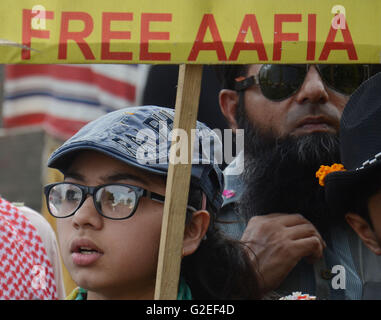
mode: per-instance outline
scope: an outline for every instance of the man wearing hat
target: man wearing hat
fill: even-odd
[[[340,134],[341,144],[340,149],[342,166],[336,165],[319,169],[323,174],[319,177],[324,187],[327,201],[338,219],[345,217],[345,219],[369,249],[377,255],[381,255],[381,142],[381,72],[362,84],[351,97],[343,113],[340,124]],[[362,270],[372,277],[372,282],[370,276],[366,279],[364,285],[381,297],[381,286],[374,281],[381,278],[380,269],[373,268],[370,260],[374,260],[376,256],[372,257],[365,251],[360,254],[364,255],[369,263],[362,265],[356,265],[357,269]],[[336,172],[329,173],[325,178],[325,174],[331,170]]]

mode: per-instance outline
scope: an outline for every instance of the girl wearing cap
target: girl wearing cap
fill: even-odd
[[[150,106],[130,108],[110,113],[88,124],[62,146],[54,152],[49,161],[49,165],[64,172],[65,182],[46,186],[45,192],[50,213],[57,218],[57,227],[63,261],[72,277],[79,287],[70,295],[69,299],[153,299],[154,293],[168,165],[162,163],[144,164],[136,159],[139,148],[145,147],[144,140],[135,139],[139,130],[150,128],[157,137],[159,133],[157,123],[159,118],[168,124],[173,123],[174,110]],[[221,204],[221,173],[216,165],[212,164],[193,165],[189,195],[183,245],[181,273],[179,284],[178,299],[260,299],[258,276],[253,267],[245,246],[239,242],[225,238],[215,226],[216,212]],[[167,141],[167,150],[171,144]]]

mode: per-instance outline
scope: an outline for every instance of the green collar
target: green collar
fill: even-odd
[[[79,287],[78,289],[78,293],[75,299],[76,300],[87,300],[87,290],[84,289]]]
[[[177,300],[192,300],[192,296],[191,291],[188,285],[183,277],[180,277],[179,284],[179,286]]]

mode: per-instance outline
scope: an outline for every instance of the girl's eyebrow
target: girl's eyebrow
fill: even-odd
[[[141,184],[148,185],[149,183],[144,178],[128,173],[119,173],[108,176],[100,178],[105,181],[112,181],[127,180],[131,180],[135,182],[137,182]]]
[[[118,173],[107,176],[100,177],[100,180],[106,182],[113,182],[121,180],[129,180],[142,184],[147,185],[149,184],[146,179],[143,178],[129,173]],[[68,179],[69,178],[77,180],[83,182],[86,180],[84,176],[76,172],[68,172],[64,174],[64,179]]]
[[[64,179],[70,178],[73,179],[78,180],[84,182],[82,181],[86,181],[85,180],[84,176],[78,173],[74,172],[67,172],[65,173],[64,174]]]

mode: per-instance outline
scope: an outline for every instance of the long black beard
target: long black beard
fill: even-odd
[[[239,127],[245,129],[245,168],[243,174],[243,181],[245,189],[238,205],[239,211],[247,220],[256,215],[263,215],[271,213],[299,213],[312,222],[318,230],[322,231],[332,222],[330,213],[324,197],[324,188],[319,185],[315,174],[321,165],[329,165],[340,162],[339,140],[338,135],[326,133],[315,133],[299,137],[293,137],[277,138],[272,132],[254,127],[248,120],[246,115],[242,114],[237,117]]]

